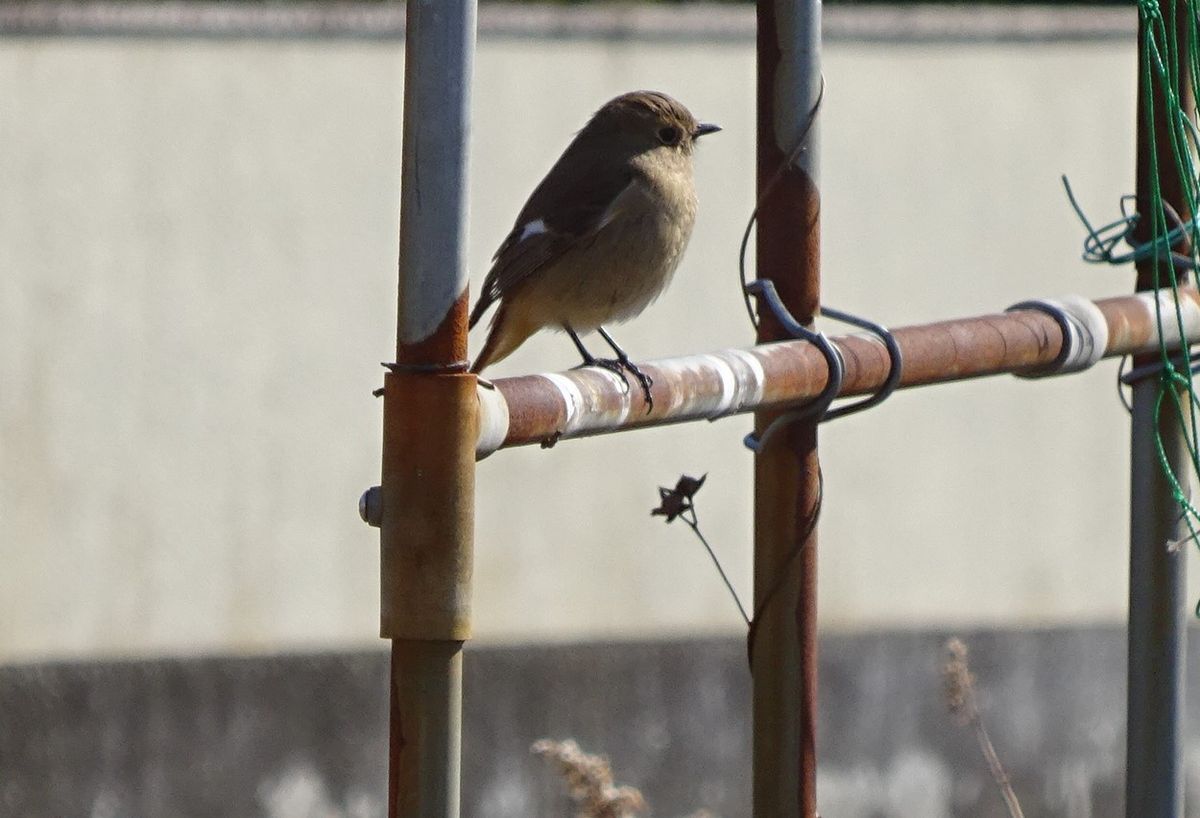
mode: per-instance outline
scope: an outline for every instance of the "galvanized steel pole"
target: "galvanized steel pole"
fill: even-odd
[[[392,640],[388,818],[457,818],[459,811],[462,646],[469,633],[474,501],[474,451],[478,430],[475,376],[466,373],[468,300],[466,262],[468,120],[476,18],[476,0],[409,0],[407,10],[396,364],[385,377],[381,539],[381,636]]]
[[[1186,555],[1191,545],[1180,545],[1182,518],[1159,460],[1156,436],[1161,440],[1164,455],[1177,475],[1189,469],[1183,430],[1168,399],[1156,418],[1160,381],[1153,373],[1133,384],[1131,446],[1131,511],[1128,646],[1126,815],[1130,818],[1180,818],[1184,813],[1183,732],[1186,648]],[[1190,217],[1181,179],[1176,172],[1163,93],[1146,85],[1145,56],[1139,52],[1137,123],[1137,208],[1143,215],[1139,239],[1149,241],[1152,175],[1151,156],[1157,150],[1160,187],[1163,201],[1174,207],[1185,221]],[[1188,61],[1179,58],[1178,98],[1190,117],[1195,114]],[[1155,288],[1154,259],[1139,262],[1136,286],[1139,291]],[[1156,352],[1135,356],[1134,367],[1152,364],[1160,359]],[[1177,30],[1187,32],[1186,4],[1178,4]],[[1147,123],[1146,95],[1153,95],[1154,122]],[[1173,3],[1161,2],[1161,12],[1170,27]],[[1139,24],[1139,36],[1144,35],[1144,22]],[[1175,321],[1170,311],[1163,321]]]
[[[755,492],[754,621],[750,643],[753,680],[753,814],[758,818],[813,818],[816,814],[816,517],[821,500],[816,421],[803,421],[788,429],[755,457]],[[809,121],[821,92],[820,64],[821,4],[818,0],[757,0],[757,187],[759,204],[756,249],[758,277],[772,280],[784,303],[800,323],[810,325],[819,308],[819,214],[817,124]],[[758,344],[790,337],[765,309],[760,312]],[[760,434],[779,413],[763,411],[756,414],[755,427]]]

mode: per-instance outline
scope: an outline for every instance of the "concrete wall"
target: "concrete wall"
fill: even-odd
[[[378,478],[380,405],[370,396],[393,344],[402,48],[391,40],[5,37],[0,50],[0,661],[46,657],[173,653],[373,644],[377,618],[377,535],[357,521],[356,497]],[[1097,297],[1129,290],[1131,271],[1087,268],[1077,259],[1082,234],[1057,181],[1066,171],[1097,221],[1114,214],[1118,196],[1132,189],[1134,41],[884,43],[839,40],[827,46],[823,149],[824,284],[827,303],[895,325],[998,310],[1025,297],[1075,292]],[[1074,378],[1034,384],[1009,378],[903,393],[885,407],[822,432],[827,497],[822,522],[821,617],[830,630],[973,623],[1006,626],[1119,620],[1125,604],[1127,426],[1109,363]],[[690,532],[649,517],[657,489],[685,472],[710,474],[698,504],[705,529],[742,593],[749,594],[751,461],[741,446],[744,418],[498,454],[479,467],[476,630],[482,640],[648,637],[682,632],[735,633],[740,620]],[[470,258],[476,283],[528,191],[590,112],[611,95],[636,87],[663,88],[726,130],[705,143],[697,164],[702,215],[673,290],[618,338],[641,358],[747,343],[750,333],[736,285],[736,247],[752,203],[753,43],[742,35],[711,40],[516,36],[483,37],[476,73]],[[567,368],[575,353],[562,336],[538,337],[495,374]]]
[[[366,818],[385,814],[387,654],[374,651],[265,657],[32,665],[0,668],[0,771],[0,814],[25,818],[182,816],[188,818]],[[528,752],[533,740],[575,737],[584,748],[610,757],[618,782],[640,787],[656,816],[679,818],[705,807],[720,818],[746,818],[751,800],[749,679],[743,639],[708,639],[572,646],[468,647],[465,665],[463,816],[495,818],[572,815],[561,781],[548,764]],[[1008,815],[969,729],[957,726],[946,712],[939,673],[944,633],[910,631],[827,637],[821,649],[818,803],[822,815],[844,818],[1000,818]],[[1026,814],[1046,818],[1118,818],[1123,815],[1124,703],[1124,637],[1118,628],[1059,629],[1054,631],[967,635],[987,727]],[[1200,815],[1200,759],[1192,752],[1184,761],[1191,816]],[[1190,747],[1199,739],[1200,697],[1190,696],[1187,722]],[[1190,687],[1195,691],[1200,663],[1189,662]]]

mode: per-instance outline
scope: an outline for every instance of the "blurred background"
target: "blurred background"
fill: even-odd
[[[388,4],[88,4],[0,3],[0,816],[373,816],[385,813],[387,661],[378,633],[378,535],[357,518],[357,497],[379,477],[381,404],[371,395],[394,348],[404,6]],[[996,742],[1030,814],[1076,818],[1123,814],[1125,612],[1127,588],[1128,418],[1117,397],[1115,361],[1079,375],[1033,383],[1009,377],[911,391],[821,431],[825,494],[820,530],[821,706],[819,803],[827,816],[985,816],[1005,814],[971,738],[945,715],[937,677],[946,634],[968,636]],[[749,811],[749,686],[741,618],[692,533],[648,514],[681,473],[709,476],[696,501],[703,529],[743,597],[750,597],[752,461],[741,443],[749,419],[735,418],[499,453],[478,466],[474,633],[467,655],[464,815],[568,814],[560,782],[527,748],[539,736],[576,737],[644,792],[658,816]],[[1136,21],[1133,7],[835,5],[827,6],[821,158],[824,302],[896,326],[997,311],[1026,298],[1076,293],[1093,298],[1130,292],[1133,270],[1088,267],[1079,260],[1083,231],[1061,188],[1065,172],[1094,222],[1116,218],[1118,197],[1133,190]],[[752,342],[737,283],[737,246],[754,201],[754,12],[750,4],[482,6],[473,105],[470,268],[476,288],[525,198],[587,116],[612,95],[636,88],[663,89],[724,131],[704,141],[696,162],[701,215],[673,288],[617,337],[640,360]],[[492,374],[560,370],[576,363],[565,336],[539,335]],[[1188,790],[1200,793],[1200,756],[1191,757]]]

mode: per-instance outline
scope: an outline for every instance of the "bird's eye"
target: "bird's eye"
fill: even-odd
[[[663,144],[672,146],[678,144],[682,134],[681,130],[673,126],[670,126],[659,129],[658,136]]]

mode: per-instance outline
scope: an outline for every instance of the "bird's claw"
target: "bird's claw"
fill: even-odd
[[[576,370],[591,367],[601,368],[615,373],[619,375],[628,383],[624,375],[624,368],[617,359],[601,359],[592,357],[571,368]]]
[[[627,392],[630,387],[629,379],[626,373],[633,375],[641,387],[647,407],[647,414],[653,409],[653,398],[651,392],[653,380],[650,376],[643,372],[633,363],[627,359],[608,359],[592,358],[575,368],[583,368],[592,366],[604,369],[620,376],[625,384]]]
[[[637,379],[642,389],[647,407],[647,415],[653,408],[653,399],[651,391],[653,380],[649,375],[641,371],[636,365],[626,360],[621,362],[628,371],[631,374]]]
[[[616,359],[594,359],[591,365],[605,369],[621,376],[628,387],[628,380],[625,375],[625,368],[620,360]]]
[[[572,367],[572,371],[584,369],[591,367],[601,368],[615,373],[624,377],[622,369],[615,360],[605,359],[590,358]]]

